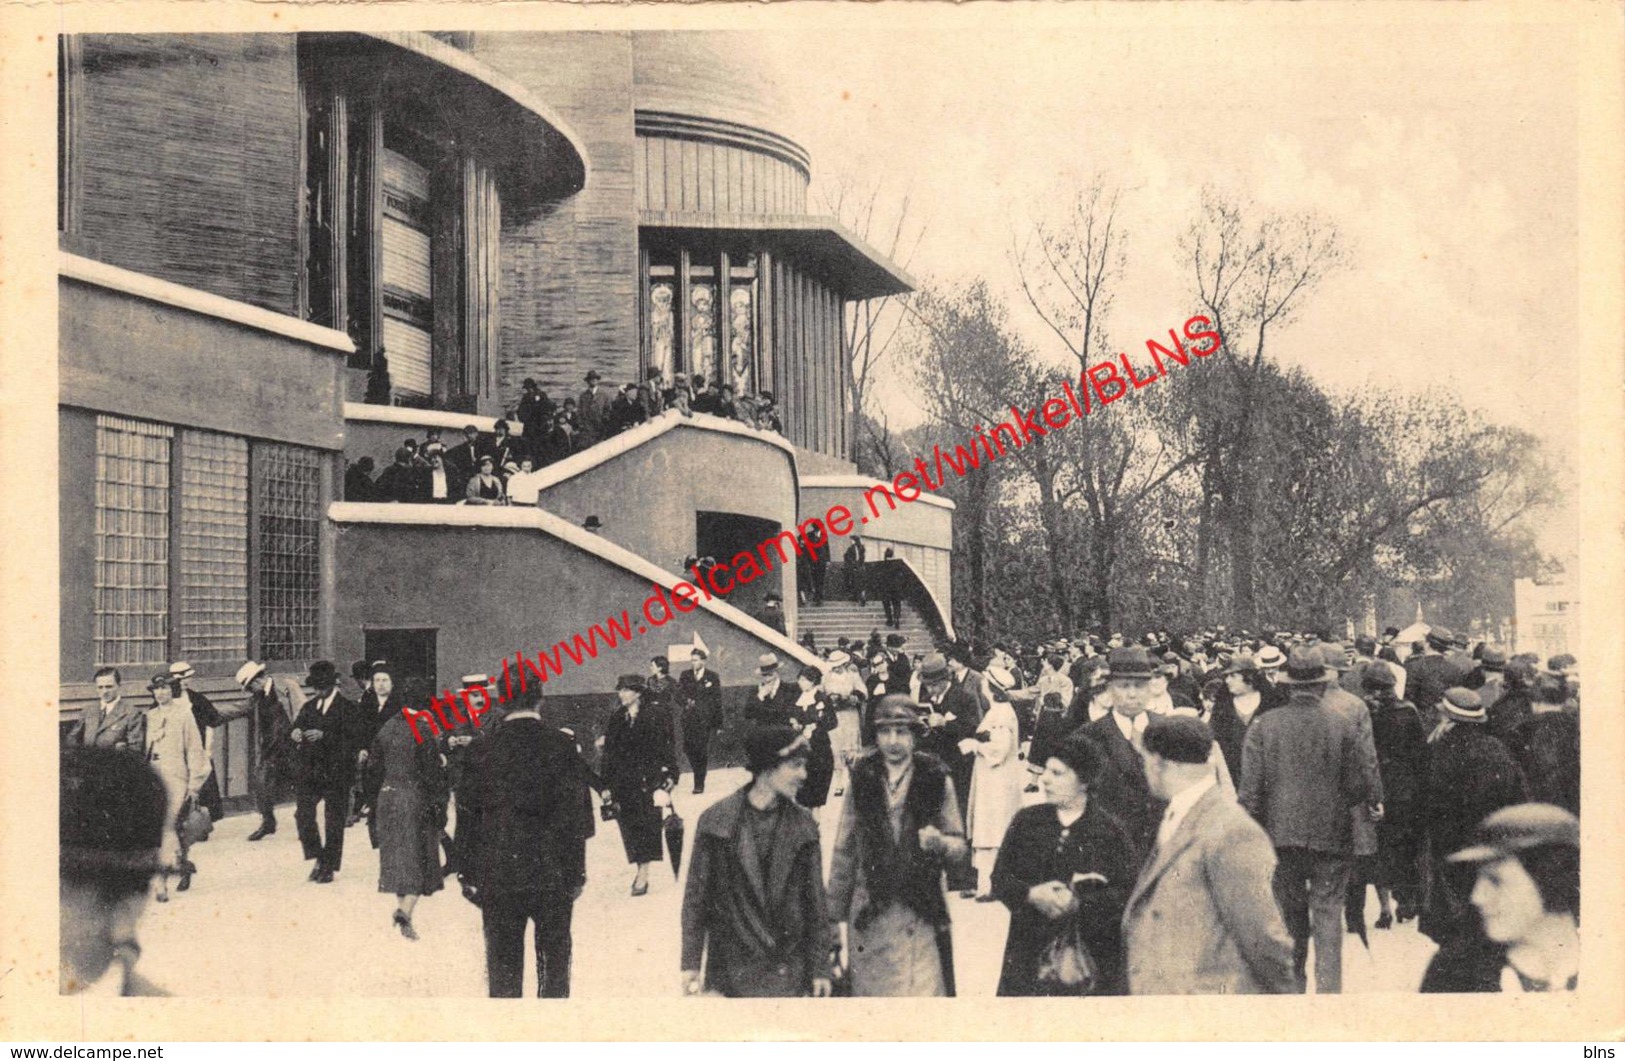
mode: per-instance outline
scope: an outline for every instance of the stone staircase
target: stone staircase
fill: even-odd
[[[911,654],[931,651],[938,636],[923,617],[908,603],[903,603],[901,629],[894,630],[884,625],[884,612],[878,600],[873,600],[866,606],[860,606],[856,601],[827,599],[822,605],[802,604],[799,609],[796,638],[799,642],[810,632],[814,634],[818,651],[834,647],[842,635],[856,642],[866,642],[872,630],[879,629],[883,639],[888,633],[901,633],[908,639],[904,650]]]

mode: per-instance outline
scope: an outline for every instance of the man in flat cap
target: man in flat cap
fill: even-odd
[[[1123,915],[1123,933],[1129,994],[1153,995],[1293,993],[1299,989],[1292,962],[1292,944],[1271,890],[1277,855],[1267,833],[1219,788],[1208,760],[1214,738],[1201,720],[1178,715],[1153,719],[1142,734],[1140,750],[1149,791],[1168,805],[1159,823],[1152,852],[1141,871]]]
[[[1422,801],[1422,816],[1426,824],[1431,882],[1419,927],[1423,933],[1442,945],[1472,927],[1474,919],[1469,903],[1474,877],[1471,868],[1444,862],[1446,856],[1466,846],[1476,825],[1494,811],[1528,800],[1528,789],[1520,767],[1502,742],[1487,730],[1485,707],[1476,693],[1463,687],[1450,687],[1439,700],[1439,725],[1429,737],[1430,747],[1428,775]]]
[[[643,704],[644,682],[640,675],[624,674],[615,683],[619,705],[607,721],[599,770],[610,802],[618,808],[618,821],[628,862],[636,867],[630,893],[635,897],[648,893],[648,864],[661,860],[663,847],[661,828],[663,806],[670,803],[670,792],[679,777],[671,717],[663,706]]]
[[[1353,851],[1351,808],[1376,801],[1363,764],[1357,725],[1324,703],[1325,688],[1336,676],[1316,647],[1297,646],[1289,653],[1281,684],[1290,691],[1286,705],[1255,718],[1244,739],[1239,803],[1266,829],[1276,849],[1278,861],[1274,876],[1274,892],[1294,941],[1294,965],[1300,993],[1304,989],[1310,939],[1314,941],[1316,993],[1340,993],[1346,893]]]
[[[969,853],[953,780],[936,757],[914,750],[923,725],[915,704],[903,695],[889,694],[876,701],[869,717],[877,747],[852,765],[850,790],[837,831],[830,874],[829,915],[838,939],[845,926],[844,946],[854,997],[954,996],[955,989],[951,926],[943,883],[944,866],[964,862]]]
[[[298,680],[288,675],[270,676],[265,664],[249,660],[236,673],[236,681],[248,694],[248,710],[251,738],[256,754],[250,777],[251,794],[261,820],[260,826],[247,836],[249,841],[256,842],[276,832],[275,806],[286,781],[293,773],[291,730],[305,699]]]
[[[700,815],[683,903],[681,968],[684,994],[695,995],[705,990],[728,997],[827,997],[831,991],[830,941],[818,825],[812,813],[798,805],[796,797],[806,780],[809,743],[798,728],[763,724],[745,734],[745,763],[751,782]]]
[[[309,879],[318,883],[331,883],[341,867],[351,782],[362,747],[358,744],[365,727],[357,706],[337,691],[337,670],[330,660],[312,662],[305,682],[315,693],[303,704],[289,737],[297,747],[298,780],[295,819],[305,858],[315,863]],[[317,828],[316,804],[324,804],[325,835]]]

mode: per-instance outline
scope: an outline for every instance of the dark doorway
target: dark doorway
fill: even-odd
[[[702,558],[708,556],[720,563],[730,563],[740,552],[749,552],[761,566],[760,547],[780,533],[780,524],[771,520],[725,512],[699,511],[696,515],[696,555]],[[727,601],[755,616],[769,592],[777,592],[782,598],[793,583],[786,582],[780,570],[777,551],[770,548],[769,554],[773,561],[772,572],[728,593]]]
[[[364,629],[366,659],[370,661],[386,660],[396,668],[393,675],[397,690],[401,689],[404,684],[415,679],[424,682],[423,688],[432,695],[436,690],[436,654],[437,628],[411,628],[407,629]]]

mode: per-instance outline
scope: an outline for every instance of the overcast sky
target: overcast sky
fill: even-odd
[[[1351,263],[1305,302],[1299,319],[1272,339],[1274,354],[1333,388],[1438,384],[1493,418],[1535,430],[1566,455],[1572,444],[1572,353],[1577,345],[1575,71],[1559,61],[1572,52],[1551,28],[1321,26],[1263,32],[1221,17],[1216,25],[1136,29],[1110,23],[1067,32],[1007,30],[806,34],[774,37],[768,45],[784,96],[796,106],[794,131],[813,154],[815,176],[826,180],[843,167],[911,195],[928,232],[909,265],[917,278],[959,282],[983,275],[1006,296],[1030,337],[1056,357],[1063,352],[1024,307],[1009,261],[1012,227],[1054,200],[1054,191],[1099,168],[1123,186],[1129,261],[1110,332],[1115,348],[1143,351],[1143,340],[1183,321],[1195,304],[1176,246],[1206,181],[1282,210],[1316,210],[1340,227]]]

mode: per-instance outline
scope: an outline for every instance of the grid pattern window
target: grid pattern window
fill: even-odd
[[[308,660],[318,654],[320,587],[320,458],[316,451],[282,444],[256,443],[252,450],[256,518],[258,526],[258,613],[261,655],[267,660]]]
[[[96,530],[95,603],[95,652],[97,665],[126,665],[160,663],[167,658],[169,630],[170,469],[172,429],[167,426],[100,414],[96,426],[95,526]]]
[[[248,655],[248,445],[239,437],[189,430],[181,435],[180,537],[179,541],[180,599],[177,623],[179,656],[190,661],[240,660]]]

